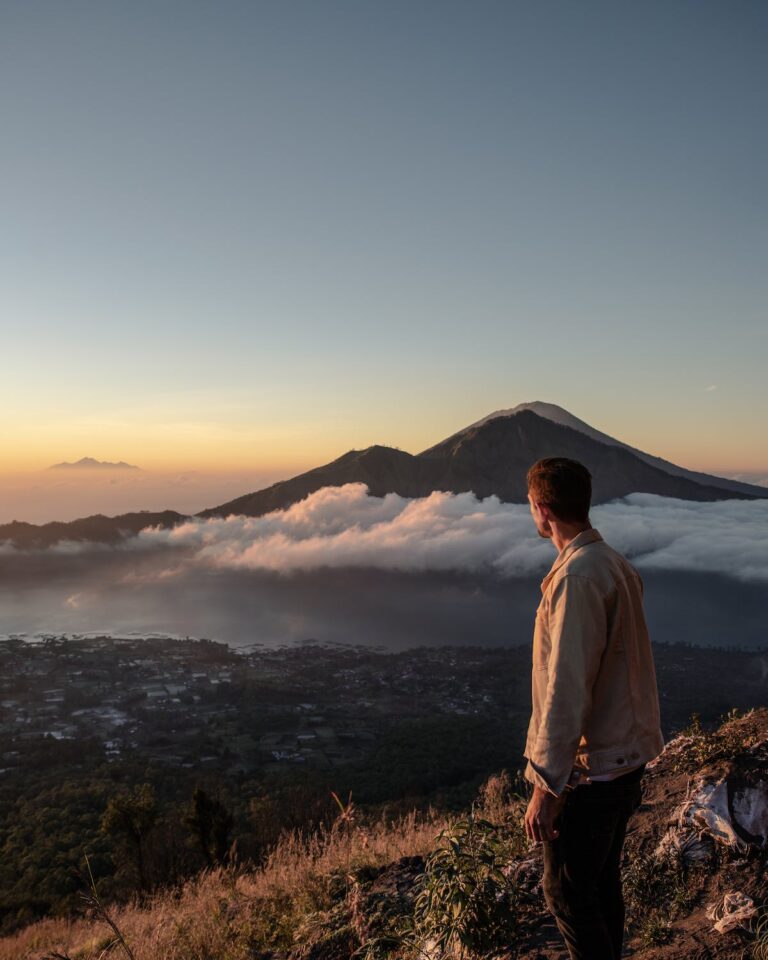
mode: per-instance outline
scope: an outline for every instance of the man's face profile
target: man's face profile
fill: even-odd
[[[530,506],[530,511],[540,537],[549,539],[552,535],[552,529],[549,521],[542,511],[538,502],[534,500],[529,491],[528,498]]]

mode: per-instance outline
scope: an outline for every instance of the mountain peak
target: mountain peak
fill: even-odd
[[[603,445],[624,450],[648,465],[672,477],[687,480],[706,487],[721,489],[724,493],[722,500],[728,494],[735,496],[763,497],[767,495],[757,485],[686,469],[659,457],[634,447],[595,428],[559,405],[542,401],[520,403],[512,408],[497,410],[478,420],[418,455],[432,457],[445,449],[446,445],[498,419],[530,413],[550,422],[577,432]],[[681,495],[670,493],[666,495]]]
[[[617,445],[621,443],[593,428],[588,424],[558,405],[543,401],[522,402],[514,407],[497,410],[483,417],[458,431],[436,445],[421,453],[426,456],[433,450],[450,440],[454,439],[495,419],[514,416],[526,411],[533,413],[542,418],[551,422],[574,429],[604,443],[609,443]]]
[[[570,425],[583,422],[558,405],[543,401],[522,402],[512,408],[497,410],[470,425],[472,427],[476,427],[493,418],[504,416],[511,416],[525,410],[529,410],[552,421]]]
[[[75,462],[63,462],[55,464],[48,468],[52,470],[65,469],[76,469],[97,470],[108,469],[137,470],[142,469],[137,466],[121,461],[117,462],[101,461],[91,457],[86,456]]]

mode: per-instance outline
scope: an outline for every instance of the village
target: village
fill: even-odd
[[[10,636],[0,640],[0,777],[23,770],[26,758],[46,756],[48,762],[106,759],[136,755],[185,768],[204,769],[232,775],[270,771],[288,763],[330,768],[365,756],[392,721],[426,716],[488,716],[500,711],[514,715],[519,727],[526,700],[526,650],[490,651],[495,667],[488,670],[489,650],[475,653],[450,648],[420,649],[393,655],[363,647],[333,646],[313,643],[270,649],[256,645],[245,652],[211,640],[149,636],[134,637],[41,635],[34,637]]]
[[[258,643],[241,650],[213,640],[145,635],[42,635],[0,637],[0,778],[6,781],[33,765],[86,770],[98,762],[136,758],[173,768],[239,778],[279,773],[281,769],[300,766],[322,772],[369,758],[394,729],[443,720],[449,725],[473,718],[501,724],[508,730],[510,753],[522,752],[530,704],[530,648],[425,647],[394,653],[377,648],[315,642],[271,647]],[[738,651],[694,649],[682,644],[655,646],[664,728],[668,734],[684,725],[697,705],[706,704],[702,719],[712,722],[732,705],[753,703],[763,693],[765,664],[759,655]]]

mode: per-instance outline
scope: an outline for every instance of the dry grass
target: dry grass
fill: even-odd
[[[420,815],[413,812],[393,822],[383,819],[367,825],[341,816],[329,830],[308,836],[295,833],[283,835],[260,870],[244,870],[236,865],[204,871],[177,890],[159,894],[147,908],[134,903],[109,909],[109,915],[137,960],[250,960],[256,950],[290,945],[301,922],[309,913],[330,909],[334,885],[360,867],[384,865],[403,856],[427,855],[438,832],[448,825],[446,819],[432,810]],[[46,919],[0,941],[0,960],[40,960],[45,955],[58,954],[71,960],[98,960],[114,937],[104,920],[93,914],[76,920]]]

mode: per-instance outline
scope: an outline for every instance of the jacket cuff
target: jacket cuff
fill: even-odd
[[[557,797],[561,796],[564,791],[570,775],[570,768],[564,780],[562,778],[556,779],[551,776],[545,769],[535,764],[529,759],[524,772],[524,777],[535,786]]]

